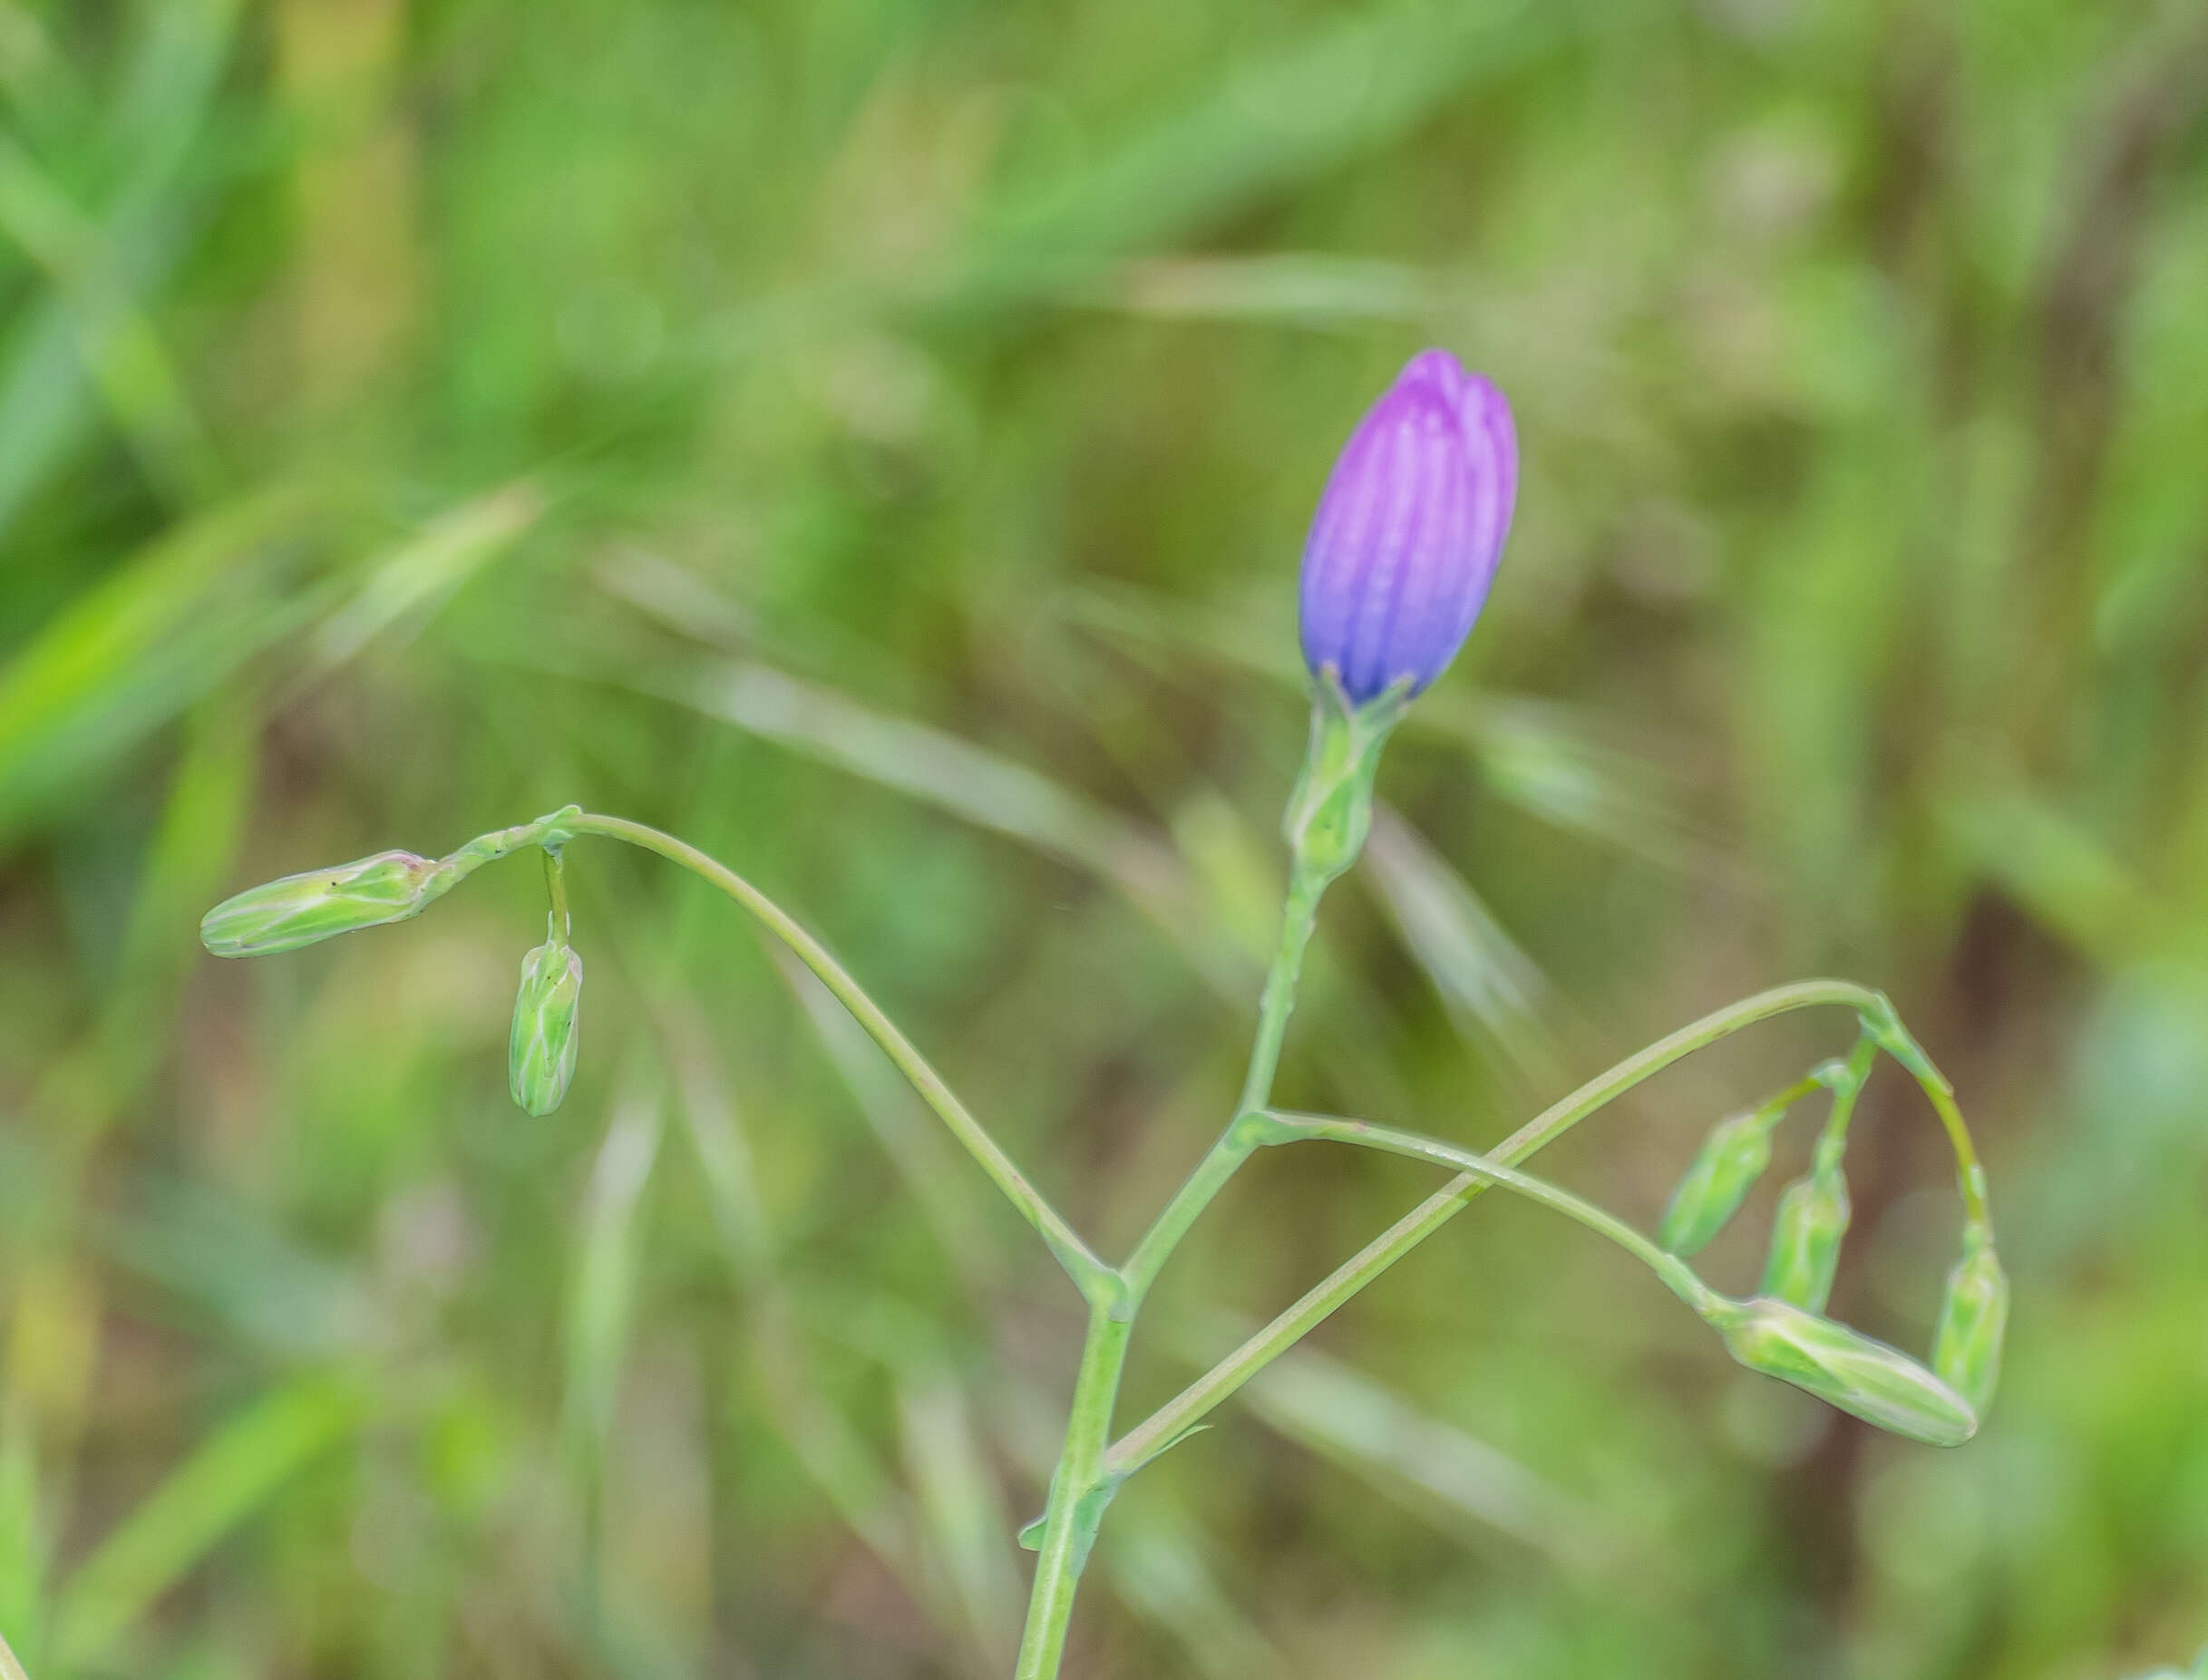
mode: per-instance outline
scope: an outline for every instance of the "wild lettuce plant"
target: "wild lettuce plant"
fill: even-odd
[[[1087,1306],[1087,1326],[1046,1510],[1020,1538],[1038,1553],[1016,1675],[1036,1680],[1058,1674],[1080,1578],[1108,1508],[1125,1481],[1184,1438],[1221,1403],[1489,1187],[1503,1187],[1572,1219],[1640,1259],[1745,1364],[1911,1441],[1952,1447],[1972,1436],[1994,1392],[2009,1303],[1979,1167],[1951,1089],[1882,993],[1840,980],[1808,980],[1752,995],[1658,1040],[1571,1093],[1486,1153],[1357,1118],[1286,1111],[1273,1104],[1274,1082],[1307,946],[1327,887],[1357,860],[1371,826],[1375,777],[1391,731],[1464,643],[1488,595],[1514,512],[1519,453],[1510,408],[1496,387],[1436,348],[1415,356],[1349,436],[1320,499],[1302,560],[1301,642],[1313,688],[1308,753],[1282,824],[1290,866],[1280,929],[1242,1086],[1214,1141],[1123,1261],[1109,1263],[1060,1214],[902,1032],[813,936],[748,880],[678,839],[633,821],[569,806],[530,822],[481,836],[437,861],[394,851],[255,887],[207,914],[201,937],[219,957],[260,956],[416,916],[485,862],[531,849],[544,859],[550,899],[549,938],[524,957],[509,1054],[512,1095],[532,1115],[548,1112],[562,1100],[576,1061],[582,964],[573,946],[562,870],[578,840],[616,840],[660,855],[725,892],[822,979],[1036,1232]],[[1183,1237],[1258,1150],[1314,1141],[1358,1146],[1424,1160],[1451,1174],[1443,1187],[1155,1413],[1114,1439],[1114,1407],[1133,1335],[1150,1290]],[[1860,1027],[1853,1050],[1713,1130],[1650,1238],[1582,1199],[1520,1170],[1525,1160],[1610,1101],[1689,1054],[1772,1016],[1817,1006],[1850,1011]],[[1824,1316],[1851,1211],[1842,1165],[1855,1098],[1881,1053],[1913,1074],[1947,1133],[1960,1178],[1963,1235],[1929,1362],[1921,1362]],[[1791,1111],[1823,1090],[1831,1099],[1810,1171],[1783,1194],[1760,1293],[1737,1300],[1709,1287],[1688,1262],[1732,1217],[1772,1159],[1772,1135]]]

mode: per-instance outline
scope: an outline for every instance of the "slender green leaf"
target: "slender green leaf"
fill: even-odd
[[[110,1661],[131,1627],[158,1597],[202,1559],[218,1542],[354,1427],[361,1415],[362,1398],[353,1386],[321,1374],[297,1380],[260,1398],[223,1425],[109,1534],[65,1582],[55,1613],[54,1649],[59,1665],[67,1670]]]

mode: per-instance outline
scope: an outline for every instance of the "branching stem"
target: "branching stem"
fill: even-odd
[[[1492,1180],[1468,1170],[1460,1174],[1383,1233],[1114,1444],[1104,1460],[1107,1471],[1124,1475],[1171,1443],[1447,1221]],[[1865,1017],[1891,1015],[1891,1006],[1879,992],[1839,980],[1812,980],[1774,988],[1725,1007],[1640,1050],[1547,1109],[1481,1160],[1507,1167],[1522,1161],[1611,1101],[1674,1063],[1747,1026],[1795,1011],[1824,1005],[1848,1008]]]
[[[642,823],[569,808],[534,825],[484,837],[454,857],[471,867],[532,839],[544,846],[556,927],[567,921],[558,847],[586,834],[620,840],[676,862],[734,901],[802,961],[842,1004],[1047,1245],[1090,1306],[1064,1445],[1046,1508],[1016,1680],[1055,1680],[1063,1656],[1075,1592],[1104,1511],[1122,1482],[1442,1225],[1481,1190],[1498,1182],[1564,1213],[1632,1252],[1697,1310],[1714,1297],[1682,1262],[1603,1210],[1513,1168],[1615,1098],[1686,1055],[1754,1024],[1795,1010],[1830,1005],[1852,1009],[1863,1023],[1863,1039],[1835,1079],[1835,1140],[1876,1048],[1895,1055],[1922,1084],[1952,1142],[1969,1215],[1985,1219],[1984,1177],[1950,1088],[1882,994],[1840,980],[1814,980],[1775,988],[1728,1006],[1639,1051],[1542,1112],[1488,1155],[1357,1120],[1282,1112],[1270,1108],[1272,1089],[1320,896],[1345,861],[1297,850],[1277,949],[1261,997],[1259,1023],[1236,1111],[1209,1151],[1161,1211],[1123,1267],[1105,1264],[1038,1190],[905,1035],[816,938],[749,881],[691,845]],[[1182,1239],[1247,1159],[1261,1146],[1301,1140],[1329,1140],[1375,1148],[1456,1169],[1457,1176],[1118,1442],[1111,1442],[1112,1416],[1138,1307]]]

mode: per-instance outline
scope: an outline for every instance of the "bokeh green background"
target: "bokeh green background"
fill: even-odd
[[[1745,1373],[1631,1261],[1538,1210],[1489,1197],[1118,1500],[1077,1618],[1077,1676],[2120,1678],[2208,1638],[2208,29],[2191,0],[1506,0],[1354,5],[1168,0],[14,0],[0,24],[0,1629],[46,1676],[952,1676],[1000,1672],[1078,1330],[1069,1290],[844,1019],[722,903],[646,858],[577,849],[584,1064],[564,1109],[531,1122],[503,1091],[510,988],[543,911],[534,868],[490,870],[419,922],[249,965],[198,951],[199,910],[248,882],[394,845],[432,852],[572,800],[669,826],[742,868],[818,928],[1086,1231],[1122,1252],[1231,1102],[1282,868],[1272,831],[1303,738],[1292,587],[1303,527],[1335,447],[1408,352],[1441,342],[1511,393],[1526,452],[1518,528],[1483,624],[1389,753],[1375,850],[1328,902],[1281,1094],[1482,1144],[1639,1043],[1758,986],[1824,971],[1882,985],[1954,1078],[1980,1132],[2018,1295],[2009,1382],[1979,1440],[1950,1454],[1888,1441]],[[1174,1262],[1131,1372],[1127,1423],[1423,1193],[1420,1170],[1312,1148],[1259,1162]],[[1959,1211],[1931,1117],[1892,1068],[1873,1082],[1851,1165],[1858,1213],[1835,1310],[1921,1348]],[[1848,1043],[1844,1017],[1776,1023],[1670,1073],[1543,1158],[1542,1170],[1647,1226],[1707,1123]],[[1754,1281],[1770,1190],[1710,1258],[1721,1284]]]

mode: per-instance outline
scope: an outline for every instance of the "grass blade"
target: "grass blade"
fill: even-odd
[[[1460,1027],[1476,1026],[1482,1048],[1508,1056],[1535,1083],[1555,1083],[1561,1062],[1542,1016],[1551,991],[1538,965],[1513,942],[1466,882],[1392,808],[1377,806],[1365,859],[1367,878],[1373,885],[1400,940],[1432,981]]]
[[[961,1393],[949,1370],[939,1361],[909,1363],[899,1374],[896,1393],[905,1456],[916,1489],[918,1510],[932,1537],[931,1554],[949,1576],[952,1592],[989,1673],[1007,1668],[1016,1639],[1020,1595],[1018,1575],[1006,1542],[1007,1521]]]
[[[57,1604],[54,1650],[59,1666],[72,1670],[112,1660],[128,1631],[158,1597],[189,1570],[223,1537],[355,1425],[362,1406],[353,1387],[323,1374],[302,1379],[264,1396],[220,1428],[122,1523],[69,1579]]]

